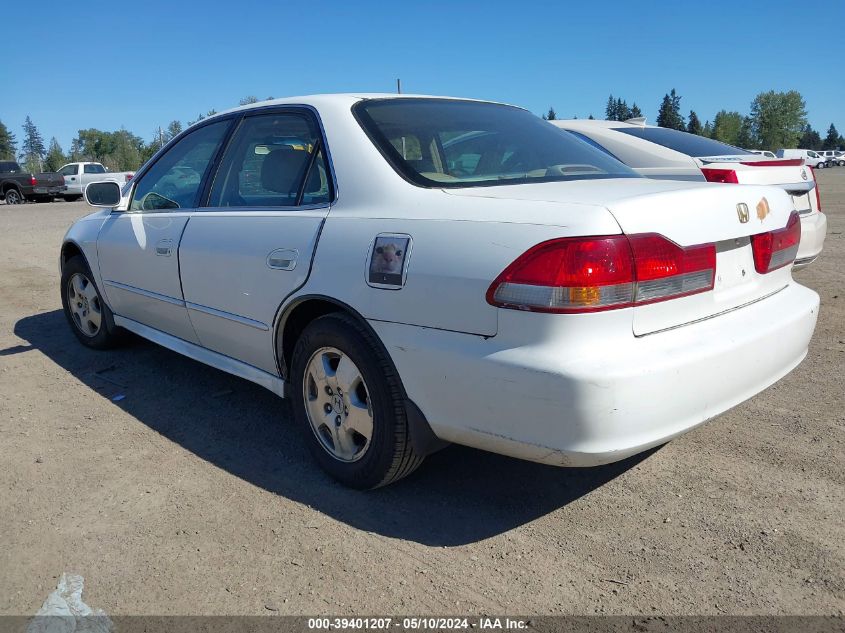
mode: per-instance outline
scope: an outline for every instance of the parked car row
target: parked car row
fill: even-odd
[[[122,190],[117,182],[90,183],[84,197],[102,209],[75,222],[61,247],[61,298],[69,326],[82,345],[99,350],[118,344],[125,329],[290,398],[297,424],[319,465],[350,487],[371,488],[398,480],[416,469],[426,455],[452,442],[547,464],[584,467],[615,461],[672,439],[762,391],[791,371],[805,357],[818,315],[819,296],[793,279],[790,271],[804,239],[820,249],[816,235],[802,236],[804,214],[822,226],[812,172],[797,161],[775,161],[703,139],[643,125],[597,122],[589,127],[563,122],[566,132],[515,106],[448,98],[388,95],[324,95],[261,102],[208,117],[172,139]]]
[[[776,158],[793,159],[798,159],[802,160],[804,165],[810,166],[816,169],[822,169],[827,167],[840,166],[845,166],[845,152],[836,150],[817,151],[804,149],[779,149],[776,153]]]
[[[27,201],[47,202],[59,197],[67,201],[73,201],[82,198],[86,186],[92,181],[113,181],[122,186],[133,178],[134,172],[109,172],[102,164],[94,162],[75,162],[66,164],[56,172],[49,172],[34,174],[27,172],[15,161],[0,161],[0,199],[4,199],[7,204],[20,204]]]

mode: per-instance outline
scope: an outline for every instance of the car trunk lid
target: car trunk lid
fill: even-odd
[[[634,308],[633,328],[635,335],[644,335],[712,317],[764,298],[786,286],[791,279],[789,266],[767,273],[756,272],[752,244],[752,236],[786,227],[793,205],[789,195],[781,189],[761,186],[703,185],[698,187],[634,197],[612,203],[608,207],[626,234],[659,233],[683,247],[715,243],[716,261],[714,288],[710,291]]]

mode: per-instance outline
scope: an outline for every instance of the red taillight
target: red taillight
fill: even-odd
[[[723,169],[702,168],[701,171],[707,181],[709,182],[738,184],[737,172],[733,170]]]
[[[34,177],[36,176],[31,176],[31,180],[30,182],[31,186],[35,186],[37,183],[37,179]]]
[[[801,234],[800,219],[797,212],[793,211],[785,228],[751,236],[751,241],[756,272],[763,274],[776,270],[793,262],[798,252]]]
[[[569,313],[593,312],[655,302],[713,289],[716,258],[714,244],[684,248],[657,234],[642,234],[627,237],[623,235],[582,238],[561,238],[542,243],[528,250],[501,273],[487,291],[487,302],[494,306],[542,312]]]
[[[134,174],[130,173],[127,173],[125,177],[125,181],[127,182],[131,180],[133,178]]]
[[[818,181],[815,176],[815,172],[813,166],[808,166],[812,174],[815,185],[814,189],[817,203],[817,210],[822,213],[822,209],[820,197],[819,185]]]

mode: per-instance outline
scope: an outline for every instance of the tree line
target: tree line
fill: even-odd
[[[681,97],[674,88],[660,101],[656,123],[660,127],[675,129],[710,138],[738,147],[749,149],[761,149],[775,151],[782,148],[797,148],[818,150],[845,149],[845,140],[832,122],[824,139],[807,121],[806,103],[798,91],[781,92],[771,91],[758,94],[751,103],[748,115],[733,111],[721,110],[714,115],[713,121],[707,120],[702,124],[699,115],[691,109],[687,118],[681,113]],[[610,94],[605,109],[605,120],[623,121],[643,116],[640,109],[635,102],[629,107],[623,98]],[[549,119],[558,118],[553,107],[542,118]],[[588,118],[593,119],[592,113]]]
[[[806,103],[798,91],[779,92],[771,91],[758,94],[752,102],[747,115],[734,111],[721,110],[703,124],[695,111],[690,109],[688,118],[681,114],[681,97],[674,88],[665,94],[659,106],[657,125],[703,136],[742,148],[776,150],[780,148],[796,148],[820,150],[845,148],[845,140],[832,122],[824,138],[807,121]],[[137,169],[170,140],[185,129],[178,119],[156,129],[148,141],[123,128],[112,132],[92,128],[79,130],[68,151],[64,151],[54,136],[47,144],[34,122],[27,116],[22,126],[23,135],[18,149],[17,136],[0,120],[0,160],[17,160],[30,172],[55,171],[68,162],[85,161],[100,162],[112,171],[131,171]],[[606,102],[605,115],[606,120],[623,121],[642,116],[642,111],[634,101],[629,108],[625,99],[611,94]],[[187,127],[217,112],[213,109],[204,114],[200,113],[195,120],[187,122]],[[241,99],[239,105],[245,105],[258,102],[258,98],[251,95]],[[553,107],[542,117],[551,120],[558,118]]]
[[[69,162],[85,161],[101,163],[112,171],[135,171],[162,147],[186,127],[215,114],[216,110],[211,109],[205,114],[200,113],[195,120],[188,121],[186,126],[176,119],[165,126],[156,128],[149,140],[145,140],[123,128],[112,132],[92,128],[79,130],[68,151],[64,151],[56,138],[52,137],[49,143],[45,143],[44,138],[31,118],[27,116],[22,126],[23,132],[19,148],[17,136],[0,120],[0,160],[16,160],[29,172],[56,171]],[[239,101],[240,106],[260,101],[256,96],[246,96]]]

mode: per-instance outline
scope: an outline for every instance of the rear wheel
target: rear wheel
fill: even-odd
[[[296,344],[291,365],[291,381],[294,411],[297,423],[305,434],[313,456],[328,473],[343,484],[358,489],[370,489],[391,483],[413,472],[424,460],[415,453],[411,444],[403,395],[399,377],[392,363],[367,329],[346,314],[335,313],[318,318],[306,327]]]
[[[826,164],[822,162],[817,164],[816,169],[821,169],[825,168]]]
[[[80,255],[67,260],[63,267],[61,281],[61,297],[65,315],[76,337],[83,345],[95,349],[108,349],[120,343],[123,337],[123,331],[115,325],[112,313],[101,297],[86,263]]]
[[[22,195],[17,189],[11,188],[5,192],[5,200],[6,204],[13,205],[24,203],[24,199]]]
[[[62,196],[63,200],[67,202],[73,202],[78,200],[82,198],[82,196],[80,195],[64,195],[66,196]]]

